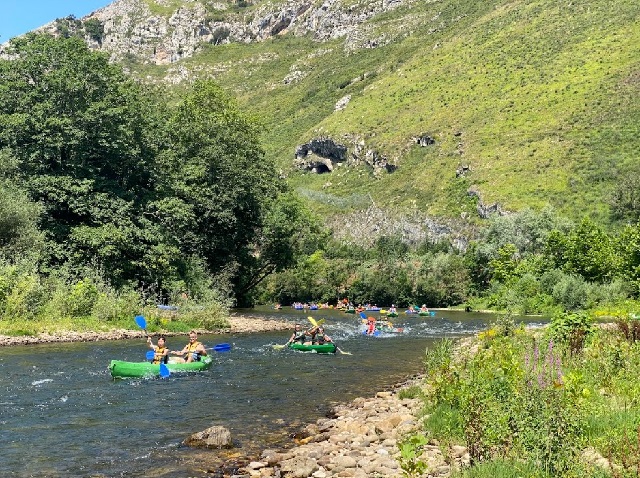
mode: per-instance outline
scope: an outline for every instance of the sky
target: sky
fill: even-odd
[[[113,2],[115,0],[0,0],[0,43],[4,43],[13,37],[26,33],[57,19],[73,15],[78,19]]]

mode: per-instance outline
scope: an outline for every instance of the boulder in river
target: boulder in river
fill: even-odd
[[[230,431],[224,427],[220,426],[213,426],[201,431],[193,434],[186,439],[185,439],[183,443],[188,446],[194,447],[217,448],[232,448],[233,445]]]

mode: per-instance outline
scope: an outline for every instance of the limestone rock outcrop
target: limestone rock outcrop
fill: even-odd
[[[337,0],[326,0],[320,4],[306,0],[290,0],[280,3],[262,1],[216,2],[208,2],[201,0],[184,0],[178,4],[167,0],[157,0],[150,8],[150,3],[143,0],[117,0],[81,19],[70,17],[52,22],[37,30],[55,34],[80,33],[92,48],[108,52],[115,59],[134,57],[139,61],[158,64],[169,64],[193,55],[203,44],[219,44],[232,42],[247,43],[265,40],[284,33],[292,33],[297,36],[312,34],[314,39],[320,42],[345,37],[345,48],[349,50],[361,48],[374,48],[388,43],[391,39],[372,30],[366,23],[370,18],[417,0],[361,0],[347,3]]]

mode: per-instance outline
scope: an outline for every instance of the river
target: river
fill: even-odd
[[[405,327],[405,333],[370,337],[362,335],[359,317],[332,310],[298,311],[288,308],[278,311],[263,307],[234,313],[308,323],[307,316],[326,319],[326,331],[346,354],[325,355],[274,349],[272,345],[285,343],[290,335],[287,331],[236,335],[206,335],[198,337],[208,348],[220,343],[232,343],[231,351],[214,353],[214,365],[209,371],[193,374],[173,374],[165,379],[112,379],[107,368],[111,359],[143,361],[147,350],[144,340],[103,341],[90,343],[48,344],[0,348],[0,477],[181,477],[210,476],[220,463],[237,455],[250,456],[265,448],[291,445],[291,435],[302,426],[326,415],[334,404],[349,401],[358,396],[369,396],[421,371],[425,349],[443,337],[458,337],[475,333],[485,327],[490,315],[437,310],[435,318],[401,314],[394,321],[394,327]],[[180,444],[187,436],[213,425],[220,425],[230,429],[236,448],[230,451],[191,449]],[[169,337],[170,349],[181,349],[187,343],[187,337]]]

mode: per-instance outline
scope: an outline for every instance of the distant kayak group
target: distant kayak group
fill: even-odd
[[[303,302],[295,302],[290,305],[295,310],[312,310],[329,309],[340,310],[346,313],[353,314],[364,312],[378,312],[389,317],[398,317],[398,312],[394,304],[387,310],[376,305],[368,303],[355,305],[347,299],[339,300],[335,306],[327,303]],[[435,316],[435,312],[431,311],[423,304],[422,306],[412,305],[403,312],[406,314],[416,314],[420,316]],[[277,310],[281,310],[283,307],[279,302],[272,307]]]

